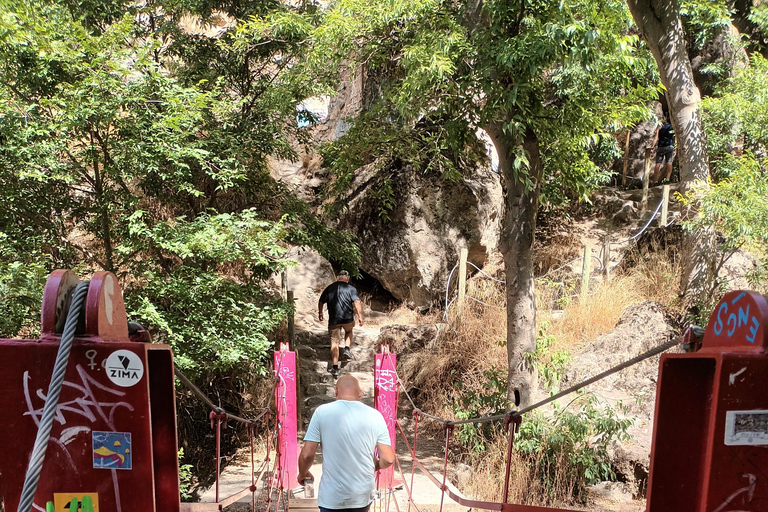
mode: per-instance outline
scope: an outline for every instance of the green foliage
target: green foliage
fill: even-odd
[[[279,79],[303,51],[304,41],[312,27],[312,8],[289,8],[277,2],[161,1],[138,5],[102,0],[75,3],[63,1],[9,2],[0,15],[0,184],[5,192],[0,199],[0,288],[3,292],[3,335],[33,335],[36,328],[29,319],[37,313],[43,278],[53,268],[76,268],[82,273],[103,269],[115,272],[123,285],[130,314],[147,325],[156,340],[172,344],[179,365],[196,373],[224,371],[244,361],[263,362],[270,334],[285,317],[290,306],[268,294],[267,278],[290,264],[281,256],[289,244],[313,246],[326,256],[353,266],[360,257],[351,235],[330,230],[303,204],[270,178],[267,157],[295,158],[289,139],[304,141],[307,134],[295,125],[297,103],[309,95],[313,82]],[[180,28],[198,15],[201,27],[214,16],[253,17],[250,39],[229,26],[215,37]]]
[[[502,150],[509,148],[517,176],[531,187],[538,186],[526,178],[528,162],[520,144],[523,134],[532,129],[539,141],[544,167],[543,200],[557,202],[586,198],[588,191],[607,180],[607,157],[617,150],[610,133],[650,115],[645,105],[660,92],[654,61],[635,35],[630,35],[630,17],[623,1],[602,5],[574,2],[524,4],[524,12],[518,12],[519,4],[484,2],[483,26],[474,26],[464,3],[448,4],[432,1],[410,2],[407,8],[400,2],[341,0],[327,13],[327,22],[319,29],[317,43],[308,61],[332,61],[339,48],[346,48],[355,60],[345,65],[355,69],[353,63],[364,67],[371,90],[365,112],[353,120],[352,128],[323,151],[324,161],[336,176],[331,195],[349,188],[355,168],[375,162],[385,174],[405,165],[457,178],[485,160],[476,129],[501,124],[504,135]]]
[[[630,439],[627,430],[632,424],[632,420],[620,417],[610,405],[599,403],[593,395],[581,393],[563,409],[555,402],[551,413],[536,411],[526,414],[515,439],[515,446],[537,472],[537,476],[552,497],[556,494],[557,486],[565,482],[573,482],[572,493],[575,498],[586,500],[586,487],[600,481],[613,480],[615,476],[611,468],[608,452],[616,443]],[[528,363],[537,369],[541,385],[552,395],[558,392],[559,383],[571,358],[566,351],[553,351],[554,336],[546,333],[546,323],[539,331],[536,352],[530,355]],[[579,408],[575,411],[569,410],[575,403]]]
[[[190,464],[182,464],[181,462],[184,456],[184,449],[180,448],[178,452],[179,470],[180,496],[182,502],[190,501],[193,497],[190,491],[192,484],[192,470],[193,466]]]
[[[768,124],[768,62],[758,54],[752,54],[750,66],[719,86],[714,97],[703,100],[703,124],[707,137],[713,181],[701,200],[700,210],[702,214],[699,219],[688,223],[688,229],[710,228],[723,235],[721,266],[732,253],[742,247],[751,250],[764,257],[768,252],[768,185],[766,163],[768,152],[768,134],[765,129]],[[749,275],[753,286],[761,289],[765,288],[768,277],[765,258],[759,267]]]
[[[599,403],[593,395],[580,395],[577,399],[580,404],[579,410],[574,412],[556,407],[553,416],[538,412],[526,414],[515,440],[515,448],[532,461],[536,461],[538,476],[552,495],[560,481],[574,481],[573,496],[586,501],[586,487],[602,481],[608,481],[616,479],[609,461],[609,450],[619,442],[629,440],[627,430],[632,424],[632,420],[620,418],[610,406]]]
[[[731,11],[727,1],[721,0],[680,0],[680,17],[693,36],[695,49],[701,49],[707,43],[712,41],[718,36],[725,32],[727,28],[731,23]]]
[[[481,384],[481,389],[468,386],[463,380],[456,380],[453,385],[459,397],[458,401],[450,405],[457,419],[465,419],[487,415],[494,415],[504,413],[507,408],[507,385],[505,369],[490,369],[482,372],[482,376],[477,379]],[[471,452],[477,454],[487,451],[489,441],[500,432],[503,421],[461,425],[457,428],[455,436],[462,446]]]
[[[549,391],[551,395],[558,392],[558,384],[564,373],[566,366],[572,359],[570,355],[567,351],[562,350],[552,351],[552,345],[556,340],[553,334],[547,334],[548,323],[545,322],[539,330],[536,342],[536,352],[524,354],[528,363],[531,367],[535,368],[538,374],[540,382]]]

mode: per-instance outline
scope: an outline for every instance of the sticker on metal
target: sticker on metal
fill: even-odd
[[[131,433],[121,432],[109,432],[93,431],[92,436],[93,462],[93,467],[97,469],[121,469],[128,470],[132,469]]]
[[[729,446],[748,445],[768,445],[768,410],[750,410],[746,411],[726,411],[725,436],[724,444]]]
[[[140,381],[144,373],[144,366],[140,357],[136,354],[128,350],[117,350],[109,355],[105,362],[105,366],[109,379],[115,384],[122,387],[132,387]]]
[[[55,512],[99,512],[98,493],[53,493],[54,500],[53,502]],[[72,507],[76,504],[77,508]]]

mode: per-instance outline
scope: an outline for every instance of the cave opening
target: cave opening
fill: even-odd
[[[401,301],[394,297],[390,291],[386,289],[380,281],[366,272],[358,267],[359,277],[350,276],[350,283],[356,287],[362,303],[368,303],[372,311],[386,313],[400,305]],[[335,274],[341,270],[341,266],[332,262]]]

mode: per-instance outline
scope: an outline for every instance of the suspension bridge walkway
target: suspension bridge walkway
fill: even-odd
[[[45,285],[40,340],[0,340],[0,360],[5,361],[0,409],[4,416],[4,435],[0,439],[0,480],[5,508],[19,512],[44,511],[188,512],[221,510],[249,496],[252,511],[316,510],[316,502],[297,487],[298,424],[296,355],[285,343],[275,352],[272,402],[252,418],[243,418],[220,408],[174,367],[169,346],[149,343],[148,333],[138,326],[129,327],[119,286],[113,274],[100,271],[83,284],[71,271],[55,271]],[[681,339],[671,339],[646,352],[534,404],[503,413],[459,420],[438,417],[418,408],[397,372],[397,356],[384,345],[373,361],[374,405],[385,418],[393,444],[401,449],[393,467],[376,473],[378,496],[373,509],[383,512],[423,512],[413,493],[417,469],[440,494],[439,512],[452,502],[461,507],[509,512],[543,512],[555,509],[509,503],[509,485],[515,433],[527,413],[679,344],[685,351],[661,356],[648,493],[648,512],[756,512],[768,510],[768,483],[760,468],[768,467],[768,396],[763,392],[768,373],[768,299],[754,292],[730,292],[715,308],[706,329],[689,328]],[[175,408],[175,377],[210,409],[209,422],[215,432],[217,477],[221,472],[221,431],[229,424],[238,423],[250,439],[250,483],[229,496],[222,495],[217,478],[213,503],[180,503]],[[448,467],[452,437],[456,426],[500,421],[509,433],[499,502],[470,500],[448,484]],[[419,457],[419,432],[426,421],[438,424],[444,432],[441,468],[430,467]],[[412,407],[413,430],[406,433],[398,416],[401,395]],[[401,504],[394,494],[400,487],[406,500]],[[259,442],[264,443],[263,456],[257,456]]]

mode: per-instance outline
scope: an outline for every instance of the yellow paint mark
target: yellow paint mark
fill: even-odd
[[[93,503],[93,508],[94,512],[99,512],[98,493],[85,493],[81,492],[79,493],[54,493],[54,506],[55,512],[81,512],[79,511],[70,511],[69,506],[73,498],[78,500],[81,505],[84,496],[89,496]]]

